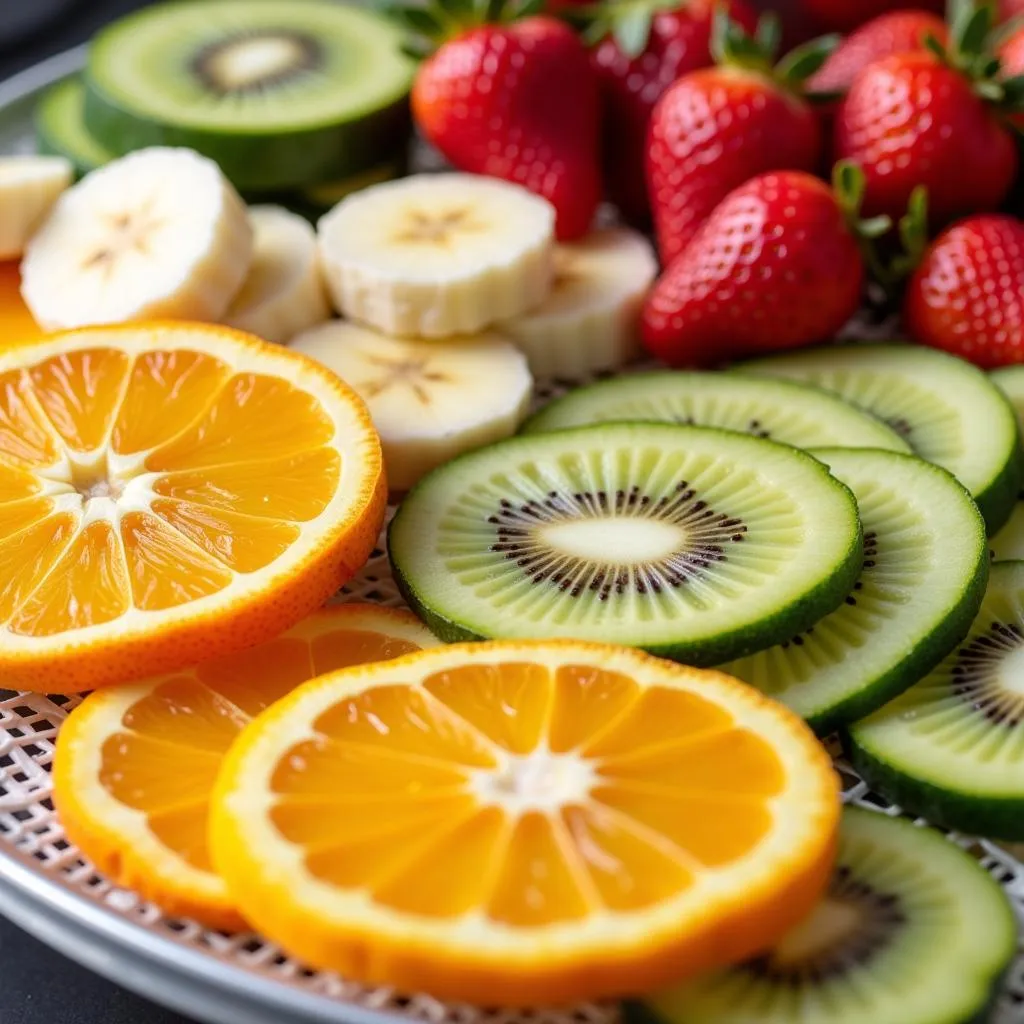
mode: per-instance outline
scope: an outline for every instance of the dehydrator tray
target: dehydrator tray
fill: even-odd
[[[425,995],[403,996],[385,988],[365,988],[328,973],[311,971],[256,935],[214,932],[190,921],[167,918],[153,905],[102,878],[65,838],[51,799],[50,769],[55,738],[64,719],[80,699],[0,691],[0,912],[55,949],[121,985],[210,1024],[401,1024],[412,1021],[434,1024],[616,1024],[619,1012],[614,1004],[585,1004],[570,1008],[483,1008],[446,1004]],[[33,150],[32,110],[43,89],[82,68],[85,50],[80,47],[47,60],[0,85],[0,154]],[[1006,890],[1024,927],[1024,865],[1012,848],[953,835],[949,839],[972,851]],[[381,547],[338,598],[399,606],[403,603],[392,581],[386,555]],[[1024,944],[993,1016],[993,1024],[1024,1024]],[[847,801],[895,815],[900,810],[879,798],[845,765],[839,764]],[[852,336],[885,336],[888,327],[854,323],[849,329]],[[538,406],[565,388],[558,382],[540,382],[536,397]],[[0,1010],[5,980],[0,963]]]

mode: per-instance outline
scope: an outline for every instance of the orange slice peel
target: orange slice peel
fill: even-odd
[[[390,659],[438,643],[411,613],[369,605],[334,605],[312,614],[281,636],[250,649],[174,674],[93,693],[72,713],[58,735],[53,773],[54,799],[67,835],[104,875],[152,900],[172,915],[192,917],[213,928],[238,929],[245,924],[221,878],[212,870],[206,838],[209,798],[221,761],[235,738],[249,720],[295,686],[321,673],[369,661]]]
[[[339,378],[300,355],[234,330],[210,325],[168,322],[82,329],[0,354],[0,673],[12,687],[70,693],[157,674],[255,644],[291,626],[322,603],[364,564],[376,541],[387,503],[380,444],[364,404]]]
[[[627,649],[569,641],[455,645],[325,676],[298,688],[248,725],[224,761],[212,803],[210,839],[214,862],[248,920],[295,956],[355,980],[488,1005],[545,1005],[641,992],[765,949],[812,908],[829,880],[840,808],[838,781],[826,752],[794,714],[731,677],[672,664]]]

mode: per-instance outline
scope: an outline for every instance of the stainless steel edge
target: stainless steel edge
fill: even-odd
[[[204,954],[147,929],[47,878],[34,868],[31,856],[0,845],[0,913],[46,944],[89,969],[149,999],[210,1024],[408,1024],[407,1018],[323,996],[248,971],[212,954]],[[86,47],[81,46],[56,55],[0,83],[0,122],[9,108],[31,101],[40,91],[84,66]]]

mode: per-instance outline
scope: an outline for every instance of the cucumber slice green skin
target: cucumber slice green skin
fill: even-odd
[[[830,346],[736,364],[737,371],[783,377],[812,383],[845,397],[840,390],[830,388],[818,378],[820,373],[852,353],[867,360],[875,355],[886,361],[904,353],[918,359],[925,358],[938,365],[961,366],[966,376],[983,382],[987,376],[975,367],[945,353],[908,344],[859,344]],[[998,403],[1005,416],[1006,429],[1014,431],[1012,455],[1001,465],[993,476],[978,486],[969,488],[987,524],[989,536],[993,536],[1009,519],[1024,482],[1024,446],[1012,405],[996,386],[991,389],[990,401]]]
[[[977,553],[974,570],[954,604],[939,624],[928,634],[914,638],[902,649],[900,659],[877,676],[865,679],[862,686],[843,697],[813,712],[797,707],[817,736],[825,737],[850,724],[873,713],[904,692],[939,665],[966,637],[983,601],[989,577],[989,563],[984,521],[967,491],[950,473],[914,457],[888,452],[875,452],[844,449],[821,449],[811,452],[832,468],[838,478],[843,480],[843,469],[860,458],[869,459],[881,455],[891,466],[902,464],[904,473],[922,469],[947,481],[951,487],[961,494],[965,505],[972,506]],[[786,702],[784,694],[775,694],[776,699]],[[739,678],[744,678],[744,672],[735,671]],[[731,672],[730,665],[725,665],[722,670]],[[878,478],[885,479],[879,466]],[[857,652],[850,650],[850,656],[855,658]],[[842,608],[834,614],[842,615]]]
[[[263,135],[233,135],[164,123],[121,109],[87,77],[84,118],[87,130],[119,155],[150,146],[188,147],[216,161],[226,176],[240,191],[267,191],[298,188],[356,174],[383,163],[403,158],[411,133],[411,114],[406,96],[368,117],[329,129],[318,128]]]
[[[831,482],[849,501],[855,527],[840,563],[835,569],[796,599],[781,607],[773,616],[702,639],[676,643],[638,643],[633,645],[653,655],[697,667],[712,667],[772,646],[782,638],[801,632],[838,607],[850,592],[862,568],[863,556],[863,534],[852,492],[815,459],[798,449],[757,438],[756,444],[782,449],[821,468]],[[417,497],[426,495],[439,475],[468,470],[483,453],[503,448],[510,451],[533,438],[517,437],[460,456],[423,478],[408,494],[389,525],[387,543],[393,578],[402,597],[435,636],[447,643],[492,640],[495,636],[434,608],[394,553],[402,548],[402,535]],[[731,431],[675,425],[627,422],[555,432],[552,436],[568,440],[618,428],[651,434],[648,444],[655,445],[660,434],[663,440],[693,432],[730,438],[741,436]],[[417,543],[424,543],[421,533],[417,535]]]
[[[34,121],[37,149],[40,154],[61,156],[71,161],[77,179],[116,158],[116,154],[103,146],[91,136],[85,126],[83,117],[84,87],[79,76],[74,76],[51,87],[36,106]]]
[[[653,371],[604,380],[575,390],[547,405],[525,422],[519,433],[529,434],[616,421],[682,422],[680,413],[690,410],[690,398],[710,400],[716,405],[706,420],[686,419],[686,423],[748,433],[804,448],[834,446],[881,449],[910,454],[911,446],[880,420],[820,388],[790,380],[732,373],[688,371]],[[651,407],[652,416],[636,410],[645,406]],[[732,410],[724,411],[723,402],[735,403]]]
[[[903,924],[910,928],[878,951],[879,960],[847,961],[850,979],[810,971],[791,988],[780,979],[765,983],[740,966],[682,982],[680,987],[625,1004],[626,1024],[825,1024],[832,1020],[855,1024],[981,1024],[989,1020],[1017,952],[1018,926],[1011,904],[997,882],[969,855],[933,829],[857,807],[847,807],[842,820],[838,863],[849,872],[838,887],[880,886],[883,894],[905,899]],[[914,967],[904,982],[899,971],[902,961],[913,960]],[[798,941],[809,941],[806,932]]]

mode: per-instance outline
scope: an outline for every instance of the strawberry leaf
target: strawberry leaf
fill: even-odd
[[[654,12],[649,5],[631,5],[620,14],[613,16],[612,33],[617,45],[624,55],[631,59],[638,57],[647,49]]]
[[[825,63],[841,41],[841,35],[829,35],[811,41],[791,51],[776,67],[776,73],[783,81],[798,86],[815,74]]]
[[[779,52],[782,41],[782,26],[779,17],[771,12],[760,18],[756,28],[755,39],[761,51],[767,59],[774,60]]]

